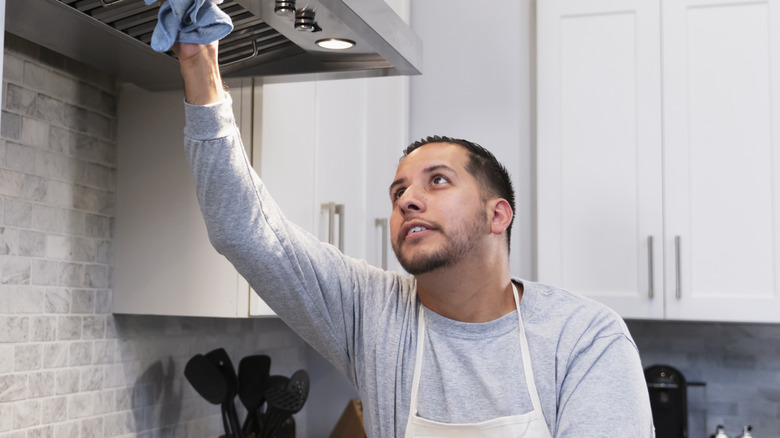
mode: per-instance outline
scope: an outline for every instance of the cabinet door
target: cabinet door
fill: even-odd
[[[267,83],[263,85],[262,161],[260,167],[260,174],[270,192],[288,219],[308,230],[324,241],[332,240],[335,245],[343,242],[342,251],[351,257],[365,258],[365,235],[367,230],[365,208],[367,170],[366,159],[367,79],[340,80],[281,83]],[[340,208],[332,216],[327,207],[331,202]]]
[[[657,0],[607,1],[545,0],[537,3],[538,54],[537,187],[537,275],[539,280],[581,293],[609,305],[625,317],[663,318],[662,268],[661,259],[662,222],[660,72],[659,6]]]
[[[780,1],[672,1],[663,3],[664,67],[664,137],[666,261],[667,316],[674,319],[760,321],[780,322],[780,153]]]
[[[315,201],[319,207],[318,223],[319,235],[322,240],[328,240],[328,236],[332,233],[332,243],[338,245],[345,254],[359,258],[365,258],[364,237],[366,232],[365,221],[365,201],[366,161],[365,146],[367,78],[342,80],[321,81],[316,83],[316,108],[317,114],[315,126],[316,138]],[[335,215],[329,214],[325,206],[333,202],[342,209]]]
[[[120,94],[118,113],[118,173],[113,312],[118,313],[226,317],[247,317],[249,304],[248,287],[229,262],[210,245],[196,197],[194,185],[183,151],[184,110],[182,92],[151,92],[127,85]],[[237,110],[242,108],[241,93],[235,94]]]

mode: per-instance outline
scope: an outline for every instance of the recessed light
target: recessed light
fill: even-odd
[[[343,50],[348,49],[354,46],[356,42],[346,39],[332,38],[315,41],[317,42],[315,43],[320,47],[327,49],[334,50]]]

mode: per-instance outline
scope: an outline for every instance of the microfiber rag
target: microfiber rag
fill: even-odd
[[[224,0],[163,0],[158,16],[158,22],[152,35],[151,46],[155,51],[162,52],[167,51],[177,42],[207,44],[222,38],[232,31],[233,25],[229,16],[217,6]],[[159,0],[144,0],[147,6],[155,3]]]

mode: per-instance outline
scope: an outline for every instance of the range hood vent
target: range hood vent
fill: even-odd
[[[275,0],[226,0],[218,6],[232,18],[234,30],[220,41],[220,64],[223,77],[271,76],[278,80],[326,79],[333,78],[420,74],[422,57],[420,40],[383,0],[306,0],[306,10],[314,13],[315,31],[302,31],[294,29],[294,16],[274,14]],[[157,53],[149,46],[161,3],[148,6],[141,0],[6,0],[6,31],[77,60],[115,74],[120,81],[131,82],[150,90],[182,88],[178,64],[173,53]],[[345,39],[355,42],[355,46],[346,50],[330,50],[319,47],[317,41],[331,38]]]

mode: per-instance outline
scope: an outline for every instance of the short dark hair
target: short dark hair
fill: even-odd
[[[466,170],[479,182],[484,200],[493,197],[504,198],[509,204],[513,213],[512,219],[506,231],[508,249],[510,247],[511,229],[514,221],[515,201],[514,188],[508,171],[489,150],[471,141],[443,136],[430,136],[412,143],[406,147],[403,153],[402,160],[413,151],[425,145],[432,143],[448,143],[457,145],[466,149],[469,154],[469,161],[466,166]]]

